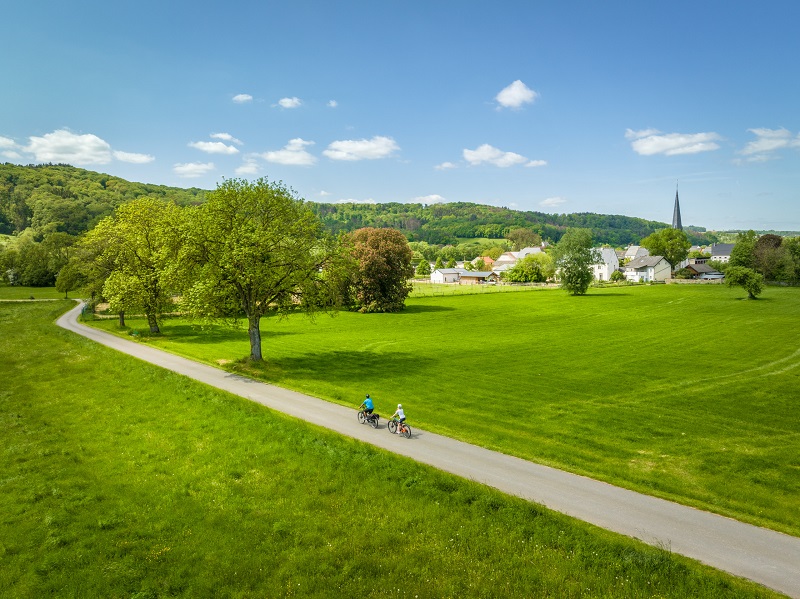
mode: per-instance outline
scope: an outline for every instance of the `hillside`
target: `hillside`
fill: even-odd
[[[552,214],[530,211],[519,211],[501,207],[459,202],[432,205],[396,203],[374,204],[340,204],[320,203],[310,204],[327,228],[334,232],[349,231],[365,226],[392,227],[403,231],[411,241],[425,241],[432,244],[457,243],[458,239],[471,238],[488,238],[503,239],[510,230],[521,227],[534,230],[545,240],[557,242],[568,227],[591,228],[595,243],[621,247],[638,241],[656,230],[666,228],[666,223],[619,215],[605,215],[592,213]],[[694,244],[705,244],[716,241],[716,236],[700,228],[687,228],[686,233]]]
[[[132,182],[105,174],[86,170],[62,164],[55,165],[51,164],[22,166],[9,163],[0,164],[0,234],[20,233],[30,226],[40,232],[60,232],[77,235],[90,229],[102,218],[112,213],[118,205],[142,196],[169,198],[182,205],[203,202],[206,191],[195,188],[186,189]]]
[[[308,203],[330,231],[335,233],[351,231],[365,226],[392,227],[400,230],[412,241],[425,241],[431,244],[454,244],[465,238],[482,238],[503,239],[510,230],[521,227],[534,230],[545,240],[557,242],[568,227],[584,227],[592,230],[595,243],[619,247],[634,243],[668,224],[628,216],[587,213],[567,214],[550,214],[463,202],[431,205],[398,203],[372,204]],[[24,166],[6,163],[0,165],[0,234],[18,234],[30,227],[41,234],[55,232],[77,235],[90,229],[119,205],[141,196],[168,198],[183,206],[203,202],[207,191],[197,188],[186,189],[132,182],[105,174],[61,164],[32,165]],[[717,241],[716,236],[699,228],[686,228],[692,243],[703,244]]]

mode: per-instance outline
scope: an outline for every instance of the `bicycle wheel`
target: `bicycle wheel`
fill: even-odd
[[[404,423],[401,433],[405,438],[410,439],[411,437],[411,430],[409,426],[405,424]]]
[[[366,420],[366,416],[364,412],[363,411],[359,411],[357,415],[358,420],[360,424],[364,424]]]
[[[377,414],[373,414],[369,420],[370,425],[374,428],[377,429],[379,425],[379,418]]]
[[[390,420],[387,425],[388,431],[393,434],[396,432],[397,428],[397,421],[395,420]]]

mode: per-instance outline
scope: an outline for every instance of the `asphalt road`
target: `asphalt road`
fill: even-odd
[[[529,462],[414,428],[411,440],[389,434],[384,424],[377,430],[357,422],[355,410],[229,373],[82,325],[78,321],[82,303],[57,320],[58,325],[116,350],[262,404],[270,408],[338,432],[462,477],[482,483],[601,527],[677,553],[800,599],[800,539],[579,476]]]

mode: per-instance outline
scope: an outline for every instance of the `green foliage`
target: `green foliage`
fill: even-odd
[[[84,285],[86,281],[83,269],[74,261],[71,261],[62,267],[58,274],[55,286],[59,292],[63,292],[66,300],[70,291],[75,291]]]
[[[587,229],[568,229],[553,251],[556,270],[561,287],[573,295],[581,295],[586,293],[593,279],[592,265],[598,262],[599,258],[596,251],[592,247],[592,238],[591,231]]]
[[[640,241],[640,245],[648,250],[651,256],[663,256],[669,262],[673,269],[688,256],[688,252],[691,245],[686,233],[678,229],[672,228],[666,228],[657,231],[646,237]]]
[[[507,208],[460,202],[430,205],[398,203],[366,204],[336,204],[316,203],[311,206],[327,228],[334,233],[349,232],[362,227],[394,228],[400,230],[413,242],[423,241],[435,245],[457,245],[458,239],[483,237],[500,240],[505,239],[512,231],[523,229],[556,243],[568,228],[589,228],[597,242],[619,247],[634,243],[658,229],[665,227],[664,223],[617,215],[602,215],[590,213],[568,214],[551,214],[529,211],[515,211]],[[716,235],[703,231],[692,231],[692,241],[700,245],[718,241]],[[471,257],[456,256],[458,260],[475,258]]]
[[[616,283],[621,282],[626,280],[623,272],[619,270],[616,270],[610,274],[609,280]]]
[[[0,472],[1,592],[4,597],[387,597],[561,597],[768,598],[776,594],[663,550],[608,533],[537,506],[307,424],[115,352],[57,328],[52,324],[67,302],[0,305],[0,360],[14,375],[4,379],[0,393]]]
[[[740,266],[729,266],[725,273],[725,282],[730,287],[740,286],[747,292],[750,299],[756,299],[763,289],[763,276],[751,269]]]
[[[757,240],[757,234],[752,230],[737,234],[734,247],[732,249],[729,262],[730,266],[736,266],[751,269],[755,269],[755,248]]]
[[[62,164],[56,165],[51,164],[22,166],[6,163],[0,165],[0,233],[19,233],[31,226],[39,235],[56,231],[64,232],[75,236],[87,231],[103,218],[110,215],[117,207],[129,201],[144,196],[169,200],[184,206],[203,202],[206,191],[195,188],[185,189],[131,182],[115,177]]]
[[[504,272],[502,276],[504,281],[513,282],[545,282],[554,276],[555,272],[554,262],[551,256],[543,251],[539,253],[530,254],[518,262],[510,269]]]
[[[437,257],[434,266],[434,270],[439,270],[445,267],[442,259],[441,257]]]
[[[402,310],[411,287],[408,281],[414,274],[414,269],[411,263],[411,250],[404,235],[397,230],[384,228],[380,229],[367,227],[351,233],[348,238],[354,265],[347,283],[349,289],[348,296],[352,298],[354,307],[362,312],[397,312]]]
[[[421,259],[416,268],[416,275],[421,276],[428,276],[431,274],[431,270],[430,263],[425,259]]]
[[[190,215],[181,263],[188,268],[184,276],[184,306],[195,314],[211,317],[236,316],[243,313],[247,316],[250,341],[250,360],[262,361],[260,319],[272,309],[284,314],[300,306],[308,313],[329,303],[325,281],[320,271],[328,264],[333,252],[331,240],[325,238],[320,222],[304,202],[296,197],[294,192],[280,183],[261,178],[253,182],[237,179],[227,179],[208,195],[207,202]]]
[[[542,241],[541,236],[537,233],[529,229],[523,228],[516,228],[511,230],[506,234],[506,238],[512,243],[513,251],[518,251],[528,247],[539,246]]]
[[[112,216],[107,217],[85,236],[81,243],[82,255],[86,261],[84,269],[87,279],[93,279],[93,287],[102,285],[102,295],[108,300],[113,311],[118,312],[142,311],[147,316],[150,332],[159,332],[158,319],[163,312],[171,310],[173,306],[171,298],[176,289],[174,273],[180,263],[178,259],[183,223],[183,213],[175,204],[155,198],[143,197],[118,207]]]

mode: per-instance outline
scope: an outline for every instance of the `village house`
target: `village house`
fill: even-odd
[[[597,263],[592,265],[593,275],[594,279],[598,281],[609,281],[612,273],[619,269],[619,260],[616,251],[611,248],[597,248],[597,251],[600,257],[600,261]]]
[[[724,278],[724,274],[716,270],[704,263],[690,263],[684,268],[691,273],[691,278],[698,279],[720,279]]]
[[[710,260],[725,263],[729,262],[732,250],[735,244],[716,243],[711,246],[711,253]]]
[[[630,261],[625,267],[625,276],[628,281],[635,282],[645,282],[664,281],[671,276],[671,266],[663,256],[643,256]]]
[[[431,275],[431,283],[476,284],[495,282],[498,280],[498,275],[491,271],[471,271],[464,269],[436,269]]]

